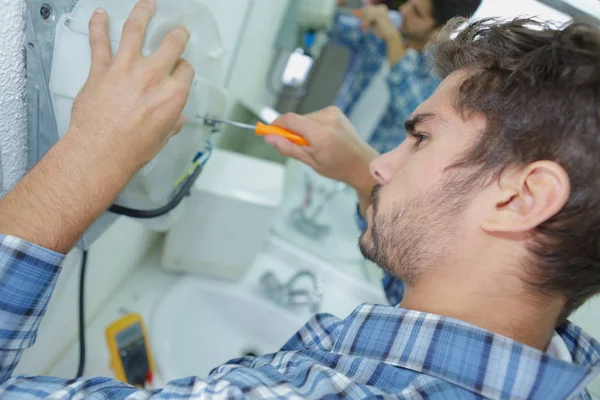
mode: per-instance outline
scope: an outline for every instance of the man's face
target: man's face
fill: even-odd
[[[365,256],[410,284],[429,268],[433,268],[456,250],[457,242],[466,240],[477,228],[477,212],[473,210],[472,202],[477,190],[468,185],[469,171],[459,168],[449,168],[475,141],[485,126],[484,116],[474,115],[465,120],[454,110],[452,102],[466,72],[458,71],[445,79],[434,94],[414,112],[408,127],[408,138],[399,147],[375,160],[371,165],[371,172],[380,185],[374,189],[372,205],[367,211],[368,228],[361,238],[360,245]]]
[[[402,27],[402,33],[405,38],[409,40],[420,41],[422,42],[427,41],[435,30],[435,20],[433,17],[433,6],[431,0],[409,0],[398,9],[403,15],[404,19]]]

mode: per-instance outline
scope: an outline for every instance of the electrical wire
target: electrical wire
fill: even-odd
[[[199,167],[199,166],[204,167],[212,155],[213,150],[213,146],[212,142],[208,140],[206,143],[206,149],[202,152],[198,152],[194,159],[191,167],[175,182],[174,186],[177,187]]]
[[[176,194],[166,205],[156,209],[150,210],[139,210],[121,206],[115,204],[110,207],[108,211],[115,214],[126,216],[137,219],[151,219],[160,217],[166,215],[177,207],[185,197],[189,195],[190,191],[196,180],[202,171],[203,166],[198,166],[194,172],[190,175],[180,187]]]
[[[160,217],[168,213],[177,207],[180,203],[190,192],[192,187],[212,154],[213,148],[211,141],[207,141],[207,149],[197,154],[194,160],[193,166],[176,182],[175,186],[180,188],[168,204],[157,209],[151,210],[136,210],[114,204],[110,207],[109,211],[113,213],[139,219],[148,219]],[[84,373],[86,361],[85,313],[85,279],[87,266],[88,250],[83,250],[80,269],[78,309],[79,341],[79,361],[76,378],[81,378]]]
[[[139,210],[113,204],[108,211],[112,213],[137,219],[151,219],[160,217],[166,215],[177,207],[185,197],[189,195],[192,188],[211,155],[213,147],[211,142],[207,140],[207,150],[197,153],[192,166],[174,185],[179,188],[174,196],[166,205],[156,209],[150,210]]]
[[[88,250],[83,250],[80,269],[79,294],[78,308],[79,330],[79,363],[76,378],[81,378],[84,372],[86,361],[86,351],[85,328],[85,278],[87,266]]]

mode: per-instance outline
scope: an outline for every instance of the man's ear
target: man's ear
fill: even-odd
[[[497,187],[493,190],[493,208],[488,210],[489,212],[482,227],[485,231],[500,233],[522,233],[532,230],[558,213],[566,204],[570,195],[570,181],[566,172],[558,163],[550,161],[538,161],[521,168],[509,168],[504,171],[499,178]]]

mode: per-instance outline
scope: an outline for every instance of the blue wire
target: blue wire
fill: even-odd
[[[211,141],[207,139],[206,143],[206,147],[205,150],[197,153],[193,160],[193,163],[195,163],[201,158],[207,154],[207,156],[205,160],[201,163],[201,166],[205,166],[212,154],[213,149],[213,145]]]

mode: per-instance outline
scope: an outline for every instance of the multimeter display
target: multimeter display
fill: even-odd
[[[116,334],[116,341],[119,351],[119,353],[126,377],[127,381],[134,385],[144,385],[149,371],[151,371],[149,363],[149,358],[146,349],[142,327],[140,323],[135,323]]]

